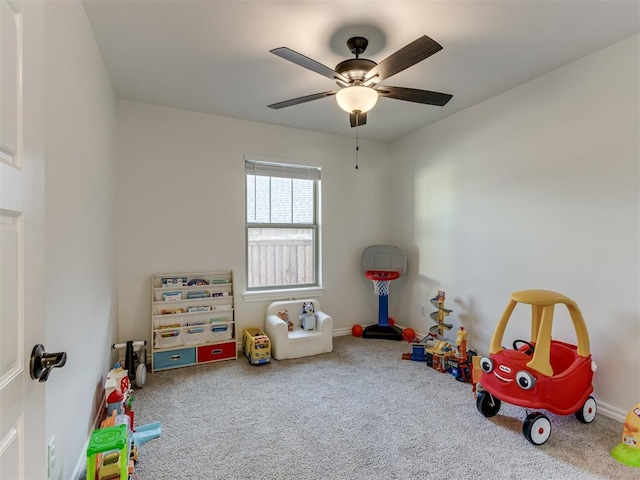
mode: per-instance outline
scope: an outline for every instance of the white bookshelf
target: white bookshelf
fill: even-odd
[[[229,270],[191,273],[154,274],[151,279],[152,333],[151,357],[152,371],[183,367],[237,358],[234,306],[233,273]]]

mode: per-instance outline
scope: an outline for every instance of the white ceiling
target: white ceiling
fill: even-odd
[[[368,116],[367,125],[359,127],[360,138],[389,142],[438,120],[469,107],[556,68],[640,32],[640,0],[442,0],[438,1],[352,0],[298,1],[138,0],[84,0],[85,7],[109,75],[118,98],[336,134],[354,136],[346,113],[338,108],[334,96],[279,110],[267,108],[268,104],[337,88],[331,80],[269,53],[272,48],[285,46],[332,68],[342,60],[353,57],[344,43],[349,36],[368,35],[371,44],[363,56],[378,62],[422,35],[428,35],[444,47],[440,52],[383,82],[387,85],[410,87],[453,94],[453,98],[444,108],[382,98]]]

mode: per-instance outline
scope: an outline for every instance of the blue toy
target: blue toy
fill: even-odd
[[[305,330],[312,330],[316,329],[318,315],[315,312],[314,306],[312,302],[303,302],[302,314],[298,316],[301,321],[301,327]]]

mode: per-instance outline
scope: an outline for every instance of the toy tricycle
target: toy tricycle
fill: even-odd
[[[591,423],[595,418],[597,406],[592,394],[592,378],[597,366],[591,359],[588,335],[583,317],[576,303],[564,295],[549,290],[526,290],[513,293],[511,299],[497,325],[492,338],[488,357],[482,357],[479,362],[480,374],[476,404],[478,411],[487,418],[497,414],[503,401],[529,409],[545,409],[555,414],[564,415],[574,414],[581,423]],[[506,326],[511,315],[518,303],[531,305],[532,309],[530,342],[518,339],[513,342],[513,350],[504,349],[501,345]],[[569,312],[577,335],[577,346],[552,339],[551,334],[555,304],[565,304]],[[551,422],[542,412],[528,413],[523,425],[523,434],[528,441],[535,445],[541,445],[547,441],[551,433]]]
[[[143,388],[146,381],[146,340],[141,341],[128,341],[125,343],[113,344],[112,349],[126,348],[125,353],[125,368],[128,372],[128,375],[131,385],[135,384],[139,388]],[[141,351],[142,355],[137,354]]]

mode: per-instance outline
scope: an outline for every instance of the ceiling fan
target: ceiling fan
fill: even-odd
[[[424,35],[387,57],[379,63],[360,57],[365,51],[368,45],[368,39],[358,36],[350,38],[347,42],[347,47],[356,57],[341,62],[333,69],[286,47],[281,47],[270,50],[270,52],[284,59],[334,80],[341,89],[312,94],[268,105],[271,109],[279,109],[335,95],[339,106],[349,114],[351,128],[366,124],[367,113],[375,104],[379,96],[429,105],[443,106],[453,97],[449,94],[410,88],[381,85],[382,81],[416,64],[441,50],[442,46],[428,36]]]

